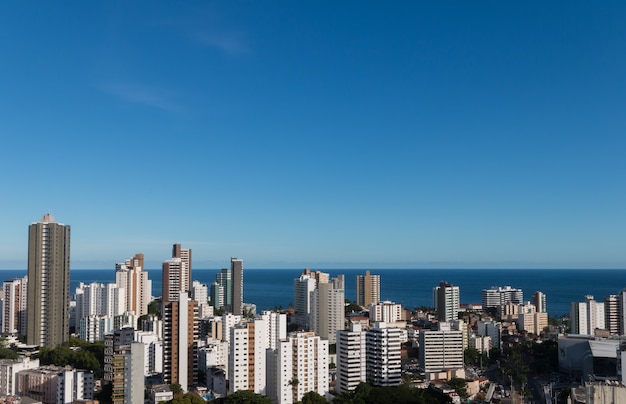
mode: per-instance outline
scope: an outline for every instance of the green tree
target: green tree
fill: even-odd
[[[170,385],[171,390],[174,394],[175,395],[184,393],[184,392],[181,385],[178,383],[174,383]]]
[[[327,402],[325,398],[316,392],[312,391],[311,391],[304,394],[301,401],[302,404],[326,404]]]
[[[461,378],[453,378],[449,380],[447,384],[456,391],[456,392],[462,399],[467,397],[468,396],[467,389],[467,381]]]
[[[186,393],[186,394],[175,397],[171,402],[173,404],[205,404],[206,402],[201,397],[196,394],[192,393]]]
[[[272,404],[271,400],[267,397],[253,392],[248,390],[240,390],[228,396],[225,401],[226,404]]]

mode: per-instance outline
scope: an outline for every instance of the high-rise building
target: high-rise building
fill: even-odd
[[[605,323],[605,327],[611,334],[616,335],[620,335],[620,324],[621,312],[619,296],[615,295],[609,295],[604,297]]]
[[[536,312],[547,312],[547,299],[545,294],[539,291],[536,291],[532,296],[532,302],[536,309]]]
[[[605,322],[604,303],[595,301],[593,296],[587,295],[585,298],[585,302],[572,302],[570,308],[571,334],[594,335],[596,329],[605,329]]]
[[[162,265],[162,288],[163,302],[170,301],[174,301],[178,300],[179,292],[190,292],[192,284],[191,277],[191,249],[182,249],[179,244],[174,244],[173,248],[172,259],[165,261]]]
[[[224,295],[224,287],[216,281],[211,284],[210,289],[210,301],[212,306],[216,309],[221,309],[225,305],[224,300],[225,296]]]
[[[20,371],[18,375],[18,389],[17,393],[24,401],[24,397],[28,397],[40,403],[71,403],[84,400],[88,401],[93,399],[94,391],[94,376],[92,371],[74,369],[69,366],[64,367],[49,365],[37,368]]]
[[[6,359],[0,360],[0,396],[12,396],[17,394],[18,372],[25,370],[38,368],[40,364],[39,359],[32,359],[28,356],[22,356],[17,359]]]
[[[183,289],[189,290],[191,288],[192,272],[192,250],[189,248],[182,248],[180,244],[174,244],[172,251],[172,258],[179,258],[187,264],[187,277],[183,280],[189,282],[183,285]]]
[[[460,302],[460,294],[459,287],[446,282],[440,282],[439,286],[435,287],[434,290],[436,297],[436,301],[435,305],[438,315],[439,322],[449,322],[458,319],[458,314]]]
[[[46,213],[40,222],[31,224],[29,228],[28,269],[28,297],[27,344],[54,348],[69,340],[69,295],[70,273],[70,226],[55,222],[54,216]]]
[[[270,348],[270,338],[268,332],[268,325],[266,319],[258,318],[247,322],[241,323],[230,329],[230,350],[228,371],[229,375],[229,392],[233,393],[240,390],[249,390],[259,394],[266,394],[266,350]]]
[[[243,314],[243,260],[235,258],[231,258],[232,289],[231,295],[232,297],[232,313],[236,315]]]
[[[163,321],[164,329],[163,354],[163,379],[166,384],[179,383],[184,391],[188,391],[189,387],[196,386],[198,381],[197,377],[198,369],[198,312],[197,303],[189,298],[186,292],[179,292],[179,299],[175,301],[169,301],[164,303]]]
[[[508,303],[523,304],[523,292],[521,289],[511,288],[510,286],[498,287],[493,286],[492,288],[482,290],[482,302],[483,308],[493,307],[497,308]]]
[[[138,253],[132,258],[128,259],[124,262],[116,264],[115,270],[116,284],[118,289],[123,290],[126,302],[124,311],[131,311],[140,316],[148,314],[148,306],[152,299],[152,281],[148,279],[148,274],[145,270],[144,263],[144,254]]]
[[[356,275],[356,304],[364,307],[368,307],[372,304],[377,304],[380,300],[380,275],[371,275],[369,270],[363,275]]]
[[[305,271],[301,274],[299,278],[294,279],[294,314],[292,322],[308,329],[311,312],[311,296],[317,285],[317,281],[316,277],[312,275],[309,269],[305,269]]]
[[[267,356],[267,395],[275,404],[291,404],[301,400],[304,394],[311,390],[325,397],[329,391],[328,368],[328,342],[311,332],[299,332],[290,334],[286,340],[281,341],[276,350],[269,350]]]
[[[368,383],[375,386],[396,386],[400,384],[401,380],[401,352],[402,336],[403,330],[398,328],[389,328],[384,322],[379,322],[373,327],[366,331],[366,373]]]
[[[316,289],[312,292],[312,302],[310,326],[311,330],[331,344],[336,343],[336,334],[338,330],[344,329],[345,317],[345,302],[344,279],[343,275],[339,275],[327,282],[319,282]]]
[[[15,335],[16,334],[26,335],[27,331],[27,299],[28,277],[26,276],[22,278],[17,278],[9,281],[5,281],[3,287],[3,302],[2,333],[6,335],[9,334]]]
[[[439,330],[423,330],[420,333],[420,342],[419,346],[420,354],[420,365],[423,371],[428,375],[425,376],[429,379],[431,374],[437,375],[442,372],[450,373],[450,377],[455,377],[457,371],[462,372],[464,365],[463,332],[451,330],[447,323],[439,323]]]
[[[337,385],[337,389],[340,393],[345,392],[352,391],[361,383],[366,381],[366,365],[367,361],[366,354],[366,331],[361,329],[361,324],[351,323],[348,330],[338,330],[337,335],[336,349],[337,357]]]
[[[145,350],[144,344],[140,342],[130,342],[129,344],[118,346],[112,358],[113,377],[113,381],[111,401],[113,404],[136,403],[141,403],[144,398],[144,394],[145,386],[144,382]]]
[[[377,322],[392,323],[402,321],[402,305],[389,301],[383,301],[369,306],[369,318],[372,323]]]

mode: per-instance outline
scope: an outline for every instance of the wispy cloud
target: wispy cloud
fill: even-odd
[[[246,55],[251,53],[249,46],[243,38],[241,34],[237,33],[218,33],[197,32],[192,35],[193,39],[202,45],[216,49],[229,55],[238,56]]]
[[[110,82],[100,86],[101,90],[111,95],[118,97],[127,102],[146,106],[170,112],[180,111],[182,107],[173,101],[173,95],[161,89],[131,82]]]

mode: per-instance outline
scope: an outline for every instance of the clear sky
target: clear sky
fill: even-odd
[[[542,268],[626,268],[626,3],[619,1],[442,2],[184,1],[98,1],[36,2],[7,1],[0,4],[0,100],[1,178],[0,268],[26,268],[28,225],[48,212],[72,228],[72,269],[109,268],[140,251],[145,254],[148,268],[158,268],[170,255],[175,241],[193,249],[195,268],[224,268],[234,256],[244,259],[247,268]]]

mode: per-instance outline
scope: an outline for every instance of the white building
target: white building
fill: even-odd
[[[240,390],[250,390],[256,393],[265,395],[266,391],[266,351],[270,345],[267,333],[267,322],[262,319],[255,319],[245,323],[241,323],[230,329],[230,350],[228,372],[229,388],[230,394]]]
[[[129,259],[122,263],[117,263],[115,268],[116,284],[119,289],[123,289],[125,297],[125,311],[133,311],[138,317],[144,315],[148,314],[148,306],[152,299],[152,281],[148,279],[148,274],[144,269],[144,254],[136,254],[133,258]]]
[[[353,391],[359,383],[366,382],[366,365],[367,361],[366,354],[366,332],[362,329],[360,324],[351,323],[349,330],[338,330],[337,335],[336,349],[337,357],[337,382],[336,387],[338,392],[344,392]]]
[[[135,331],[134,341],[141,342],[144,346],[144,376],[149,376],[154,374],[163,372],[163,342],[155,333],[148,331]]]
[[[325,397],[329,390],[328,367],[328,341],[322,339],[311,332],[300,332],[291,334],[288,338],[280,343],[277,350],[268,350],[268,375],[267,396],[271,398],[273,403],[280,404],[291,404],[301,400],[305,393],[313,391]]]
[[[103,341],[106,334],[111,332],[115,328],[113,318],[106,315],[90,315],[80,319],[79,324],[79,335],[80,339],[90,342]]]
[[[469,338],[469,348],[475,349],[480,353],[487,353],[493,348],[492,344],[491,337],[487,336],[479,336],[472,334]]]
[[[43,366],[36,368],[24,370],[17,373],[17,395],[30,398],[45,403],[70,404],[77,400],[89,400],[93,399],[94,387],[94,380],[93,373],[89,371],[77,370],[70,367]]]
[[[222,341],[218,339],[208,338],[199,349],[199,370],[203,370],[207,376],[210,368],[219,368],[224,370],[226,375],[228,374],[229,356],[229,345],[226,341]]]
[[[25,370],[38,368],[40,363],[38,359],[31,359],[28,357],[21,357],[17,359],[0,359],[0,396],[15,395],[17,394],[17,376],[18,372]]]
[[[328,282],[318,282],[317,287],[312,293],[310,322],[310,329],[322,338],[328,340],[330,344],[335,343],[337,331],[345,328],[345,302],[344,279],[343,275],[339,275]]]
[[[2,309],[3,317],[1,320],[2,327],[1,329],[3,334],[17,334],[26,335],[27,330],[27,302],[28,276],[21,278],[17,278],[9,281],[5,281],[3,285],[3,304]]]
[[[523,304],[523,292],[521,289],[511,288],[510,286],[498,287],[493,286],[491,289],[484,289],[482,292],[482,304],[484,309],[491,307],[499,307],[510,302],[518,304]]]
[[[263,311],[260,317],[266,321],[266,331],[270,349],[277,349],[278,344],[282,341],[286,339],[287,335],[287,314],[270,311]]]
[[[434,302],[433,302],[438,315],[439,322],[447,322],[457,320],[458,316],[460,301],[460,291],[459,287],[446,282],[440,282],[440,284],[433,289]]]
[[[488,336],[491,338],[493,347],[501,350],[501,330],[502,326],[500,322],[496,322],[490,319],[485,319],[477,322],[477,336]]]
[[[371,322],[379,322],[392,323],[401,321],[402,315],[402,306],[393,302],[389,301],[383,301],[378,303],[370,305],[369,308],[369,318]]]
[[[309,327],[309,317],[311,313],[311,296],[317,285],[317,279],[310,271],[306,270],[299,278],[294,279],[294,311],[293,322],[307,328]]]
[[[420,334],[420,366],[426,374],[426,378],[447,378],[456,377],[463,371],[464,365],[463,334],[462,331],[454,331],[445,323],[440,323],[440,329],[436,331],[432,330],[422,330]]]
[[[603,302],[596,302],[593,296],[587,295],[585,298],[585,302],[572,302],[570,308],[571,334],[587,335],[594,335],[596,329],[605,329],[604,304]]]
[[[366,331],[366,374],[368,383],[377,386],[396,386],[400,384],[401,378],[401,359],[402,329],[387,327],[386,323],[378,322],[375,326]]]

